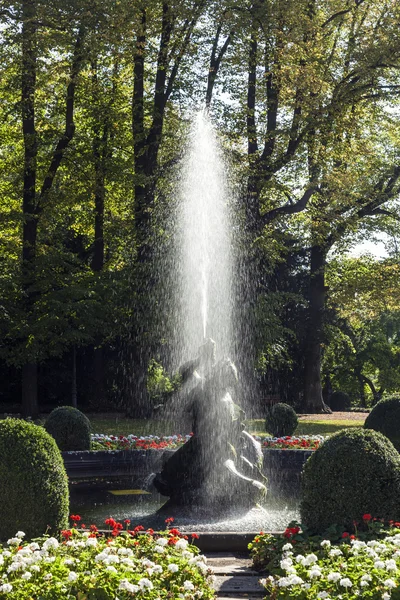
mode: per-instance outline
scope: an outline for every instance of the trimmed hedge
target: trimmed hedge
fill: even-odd
[[[380,433],[362,428],[349,428],[333,435],[320,446],[307,461],[303,469],[302,483],[301,522],[313,532],[323,533],[330,525],[335,524],[350,527],[354,521],[360,520],[363,514],[369,513],[376,517],[400,521],[400,456],[390,441]]]
[[[17,419],[6,419],[0,422],[0,505],[1,509],[0,530],[0,540],[6,540],[15,535],[17,531],[22,530],[28,538],[40,536],[50,527],[50,533],[54,535],[61,529],[65,529],[68,525],[69,498],[68,481],[62,457],[53,438],[42,427]]]
[[[291,436],[297,428],[298,422],[298,418],[296,413],[290,405],[283,403],[278,403],[272,407],[272,408],[267,414],[265,427],[267,432],[271,433],[274,437]]]
[[[329,400],[329,405],[332,411],[345,411],[349,409],[351,405],[351,400],[348,394],[344,392],[340,391],[336,391],[332,393],[332,394]]]
[[[400,396],[391,396],[381,400],[375,405],[366,419],[364,425],[365,429],[370,429],[381,432],[384,436],[388,437],[398,451],[400,451]]]
[[[46,430],[55,440],[58,446],[61,451],[69,451],[90,450],[91,444],[91,425],[89,420],[82,412],[75,408],[70,406],[66,406],[56,408],[51,412],[46,421],[44,426]]]

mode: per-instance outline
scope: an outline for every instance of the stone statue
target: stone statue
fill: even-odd
[[[198,358],[182,366],[180,370],[183,383],[187,390],[185,401],[185,408],[191,419],[193,435],[190,440],[170,457],[154,480],[154,485],[160,493],[171,498],[161,510],[167,511],[176,506],[182,507],[187,506],[222,511],[232,507],[248,509],[255,505],[259,496],[266,493],[266,489],[261,480],[262,453],[260,444],[245,430],[242,421],[244,413],[234,402],[232,398],[238,380],[236,366],[228,359],[215,361],[215,342],[209,338],[200,348]]]

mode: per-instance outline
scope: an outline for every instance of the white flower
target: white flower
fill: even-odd
[[[15,535],[15,537],[22,539],[24,537],[25,537],[26,534],[24,532],[20,531],[18,531]]]
[[[295,559],[296,563],[300,563],[303,564],[305,559],[306,558],[302,555],[300,554],[298,555],[297,555]]]
[[[329,599],[329,593],[325,591],[322,591],[318,593],[317,598],[320,599]]]
[[[341,556],[342,555],[342,551],[341,550],[337,548],[332,548],[334,549],[330,550],[329,555],[331,557]]]
[[[387,571],[396,571],[397,569],[396,561],[392,559],[389,559],[385,561],[385,566]]]
[[[1,553],[0,555],[0,566],[4,564],[4,559]]]
[[[195,587],[191,581],[187,580],[186,580],[183,585],[184,589],[187,591],[192,591],[196,588]]]
[[[382,596],[382,600],[390,600],[391,597],[389,593],[385,592]]]
[[[31,567],[31,571],[38,572],[40,571],[40,567],[38,565],[34,564]]]
[[[291,559],[289,558],[288,558],[280,561],[280,566],[282,570],[287,570],[291,567],[293,563]]]
[[[156,573],[158,573],[159,574],[163,572],[163,569],[161,565],[157,565],[153,568],[153,572]]]
[[[59,547],[59,543],[57,539],[52,537],[50,537],[44,542],[43,546],[43,550],[47,551],[49,549],[56,549]]]
[[[308,576],[312,579],[317,577],[321,577],[322,573],[320,568],[316,566],[315,566],[308,572]]]
[[[370,574],[365,574],[361,577],[361,581],[365,581],[369,582],[372,581],[372,578]]]
[[[386,587],[390,588],[395,588],[396,586],[396,584],[394,580],[392,579],[388,579],[384,581],[385,588]]]
[[[293,547],[294,546],[290,543],[286,543],[282,548],[283,551],[287,551],[292,549]]]
[[[337,582],[341,578],[341,574],[338,572],[332,572],[328,574],[327,579],[330,582]]]
[[[159,538],[156,540],[156,544],[159,546],[166,546],[168,544],[168,540],[165,538]]]
[[[360,587],[365,587],[369,586],[369,582],[365,580],[361,580],[360,583]]]
[[[173,573],[177,572],[179,571],[179,567],[178,565],[174,563],[170,563],[168,566],[168,570]]]
[[[0,585],[0,592],[5,593],[9,593],[12,591],[13,587],[11,584],[7,583]]]
[[[379,561],[379,560],[374,562],[374,567],[377,569],[384,569],[385,567],[385,563],[383,561]]]
[[[155,551],[156,552],[161,554],[165,552],[165,548],[161,546],[157,545],[156,545],[154,549]]]
[[[22,579],[27,580],[31,579],[32,575],[32,573],[28,571],[27,571],[25,572],[21,575],[21,577]]]
[[[45,574],[43,578],[46,581],[48,581],[52,579],[53,575],[50,573],[46,574]]]
[[[112,573],[116,573],[118,572],[116,568],[113,566],[107,566],[105,570],[107,571],[105,572]]]
[[[341,585],[343,587],[349,588],[353,585],[350,579],[348,578],[342,578],[341,580],[340,578],[339,585]]]
[[[130,593],[134,593],[138,592],[140,588],[138,587],[140,586],[132,584],[126,579],[122,579],[120,582],[119,587],[118,589],[130,592]]]
[[[290,580],[288,577],[283,577],[279,579],[278,582],[277,581],[279,587],[286,587],[290,585],[291,585]]]
[[[175,548],[179,550],[184,550],[186,549],[188,545],[188,541],[182,538],[181,539],[180,538],[176,544],[175,543]]]
[[[10,538],[7,542],[8,545],[19,545],[21,541],[18,537],[13,537],[15,538]]]
[[[290,575],[289,580],[291,585],[299,585],[303,583],[303,581],[299,576],[292,574],[294,575]]]
[[[316,555],[314,554],[310,554],[306,556],[304,561],[303,564],[305,566],[310,566],[316,562],[317,562],[318,559]]]
[[[78,578],[78,576],[76,572],[72,571],[70,571],[67,578],[68,582],[75,582]]]
[[[147,578],[143,578],[138,581],[139,588],[143,590],[143,589],[147,588],[149,589],[153,589],[153,583]]]
[[[322,546],[320,547],[325,547],[330,548],[331,546],[331,542],[328,540],[322,540],[320,545]]]
[[[88,537],[86,541],[86,546],[88,547],[92,547],[97,546],[97,538],[95,537]]]

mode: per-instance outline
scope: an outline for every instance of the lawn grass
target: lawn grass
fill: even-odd
[[[171,422],[152,420],[129,419],[122,416],[88,415],[92,424],[93,432],[119,436],[122,435],[134,434],[139,436],[144,435],[172,435],[180,433],[183,434],[189,432],[179,431],[175,424]],[[327,420],[300,420],[295,435],[327,435],[348,427],[359,427],[363,425],[364,419],[356,420],[343,419]],[[265,429],[265,419],[246,420],[247,429],[252,433],[262,437],[268,435]]]

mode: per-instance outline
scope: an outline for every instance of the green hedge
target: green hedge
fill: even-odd
[[[269,410],[267,414],[265,426],[267,432],[271,433],[274,437],[291,436],[297,428],[298,422],[298,418],[296,413],[290,405],[283,403],[278,403]]]
[[[82,412],[75,408],[70,406],[66,406],[56,408],[51,412],[46,421],[44,426],[47,432],[55,439],[58,446],[61,451],[69,451],[90,450],[91,444],[91,425],[89,420]]]
[[[400,451],[400,396],[392,396],[381,400],[375,405],[366,419],[364,425],[365,429],[370,429],[381,432],[384,435],[389,438],[398,451]]]
[[[0,505],[1,509],[0,530],[0,539],[5,540],[15,535],[17,531],[22,530],[28,538],[44,535],[49,525],[52,535],[68,526],[69,503],[68,480],[61,455],[54,440],[42,427],[17,419],[6,419],[0,422]]]
[[[303,469],[302,485],[301,522],[315,532],[323,533],[332,523],[348,527],[366,513],[386,519],[400,520],[400,456],[390,441],[380,433],[362,428],[351,428],[339,432],[333,435],[318,448],[308,460]]]

